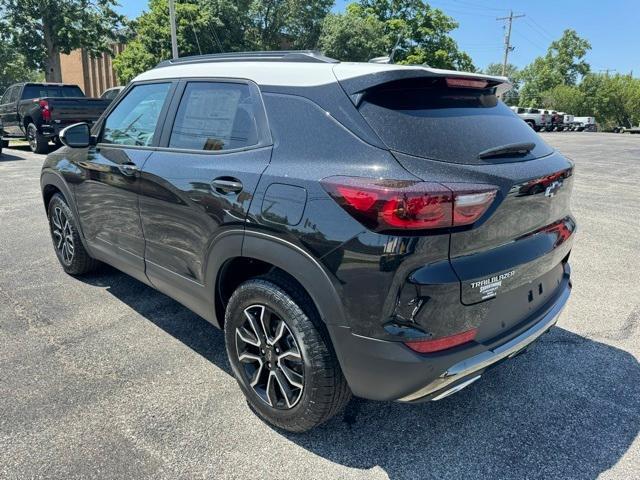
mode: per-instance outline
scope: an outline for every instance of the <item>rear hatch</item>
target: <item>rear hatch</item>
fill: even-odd
[[[450,236],[450,263],[460,281],[460,302],[468,306],[486,303],[486,308],[478,310],[486,317],[481,323],[477,340],[491,339],[520,324],[553,299],[567,281],[564,262],[570,251],[575,224],[570,212],[570,195],[573,179],[573,164],[550,147],[496,96],[506,79],[425,69],[414,69],[414,75],[402,68],[395,78],[391,71],[368,80],[345,76],[342,81],[343,87],[368,123],[407,170],[425,181],[496,188],[496,197],[491,206],[473,225],[452,230]],[[452,81],[448,78],[469,80],[466,82]]]
[[[110,100],[105,100],[81,97],[69,98],[60,98],[51,97],[42,99],[49,103],[52,114],[52,120],[64,124],[68,124],[80,122],[93,122],[97,120],[105,109],[110,105]]]

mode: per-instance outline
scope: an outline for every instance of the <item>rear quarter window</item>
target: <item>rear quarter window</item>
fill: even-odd
[[[359,108],[362,115],[390,149],[407,154],[453,163],[468,164],[482,164],[487,162],[477,158],[480,152],[495,147],[513,143],[532,142],[537,145],[526,158],[543,156],[552,152],[551,148],[543,142],[539,136],[508,107],[496,98],[493,89],[450,88],[446,86],[444,79],[421,78],[393,82],[375,88],[365,94]]]

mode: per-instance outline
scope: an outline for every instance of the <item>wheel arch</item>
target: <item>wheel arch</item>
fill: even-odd
[[[61,195],[73,213],[77,220],[79,233],[81,240],[87,249],[87,243],[82,230],[82,223],[79,216],[71,189],[65,181],[58,174],[51,171],[44,171],[41,176],[41,189],[45,211],[48,216],[48,206],[53,196],[57,193]]]
[[[215,287],[215,302],[216,316],[219,326],[223,328],[225,302],[236,287],[244,281],[267,273],[273,269],[280,270],[297,282],[310,297],[324,323],[334,325],[345,325],[345,315],[336,286],[320,263],[303,249],[287,241],[266,233],[247,231],[244,235],[241,254],[228,256],[221,260],[219,255],[215,255],[217,266],[211,273],[212,277],[211,281]]]

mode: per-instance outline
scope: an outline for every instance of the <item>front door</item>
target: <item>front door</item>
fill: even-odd
[[[178,88],[171,110],[175,111],[174,120],[170,114],[165,125],[161,147],[151,155],[143,167],[140,211],[146,243],[145,259],[147,276],[154,286],[186,304],[195,311],[209,319],[214,298],[213,286],[206,284],[207,261],[218,236],[230,229],[243,229],[250,204],[261,175],[270,161],[271,145],[264,109],[257,86],[248,82],[183,81]]]
[[[141,171],[151,152],[161,127],[159,120],[163,118],[162,112],[169,100],[172,82],[134,85],[117,105],[108,113],[100,132],[97,145],[88,149],[87,154],[76,162],[80,172],[79,181],[75,187],[75,197],[82,229],[92,251],[97,258],[101,258],[137,278],[146,281],[144,273],[144,237],[139,212],[139,198]]]
[[[22,87],[16,85],[11,87],[5,92],[0,101],[0,123],[2,123],[4,132],[8,135],[14,136],[22,134],[21,133],[18,120],[17,99]]]

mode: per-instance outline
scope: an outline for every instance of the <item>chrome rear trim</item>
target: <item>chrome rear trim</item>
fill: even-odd
[[[519,353],[551,328],[556,322],[569,297],[571,288],[567,286],[555,303],[539,321],[527,330],[511,340],[491,350],[486,351],[462,361],[449,368],[437,379],[417,391],[398,400],[407,402],[416,400],[440,391],[468,376],[481,371],[492,365],[504,359],[513,357]],[[462,382],[462,387],[456,390],[457,385],[436,396],[431,400],[438,400],[458,391],[477,380],[480,374],[469,381]]]

